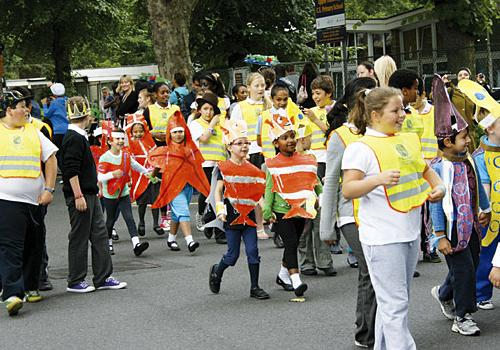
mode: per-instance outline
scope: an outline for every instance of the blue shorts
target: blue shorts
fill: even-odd
[[[190,213],[189,206],[193,192],[193,188],[190,184],[186,184],[182,191],[170,202],[171,214],[172,221],[177,222],[190,222]]]

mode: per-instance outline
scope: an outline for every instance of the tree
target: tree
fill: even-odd
[[[148,0],[147,4],[151,27],[154,51],[159,68],[160,74],[168,79],[172,79],[175,72],[181,72],[187,77],[192,76],[192,68],[191,57],[189,49],[190,33],[190,24],[193,11],[199,0]]]

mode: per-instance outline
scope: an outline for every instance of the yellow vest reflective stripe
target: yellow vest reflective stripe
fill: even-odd
[[[490,198],[491,206],[491,218],[486,235],[482,240],[482,246],[486,247],[492,244],[496,237],[498,236],[500,228],[500,147],[488,146],[481,143],[481,146],[484,150],[484,158],[486,166],[491,182]]]
[[[311,150],[319,150],[326,149],[325,141],[326,141],[325,133],[314,123],[310,121],[310,124],[312,131]],[[327,118],[327,112],[326,108],[320,108],[317,106],[311,109],[315,113],[316,117],[328,125]]]
[[[429,183],[423,178],[422,174],[426,167],[426,164],[422,156],[420,144],[418,137],[415,133],[403,133],[395,136],[387,137],[364,136],[359,141],[368,145],[374,152],[377,159],[381,172],[393,169],[400,170],[400,179],[397,185],[389,186],[384,186],[385,193],[390,207],[395,210],[401,212],[407,212],[414,208],[421,206],[426,201],[431,189]]]
[[[171,105],[170,108],[160,108],[157,104],[153,104],[148,107],[149,111],[150,119],[153,129],[152,128],[151,132],[166,132],[168,121],[171,115],[172,115],[177,111],[181,111],[177,105]]]
[[[19,129],[11,130],[2,125],[0,131],[0,162],[0,177],[7,178],[38,178],[41,174],[41,144],[37,129],[31,124],[26,124],[23,129]]]
[[[51,127],[46,123],[36,118],[31,118],[31,121],[34,126],[40,131],[45,127],[48,131],[51,139],[53,134]]]
[[[255,104],[251,104],[247,101],[240,101],[239,104],[241,112],[243,118],[247,124],[248,136],[249,141],[257,141],[257,130],[258,118],[261,114],[263,110],[264,104],[262,103]]]
[[[222,138],[222,132],[219,125],[214,128],[216,135],[211,135],[207,143],[199,142],[199,148],[203,156],[206,161],[215,161],[226,160],[226,150],[223,143]],[[205,131],[209,127],[209,123],[201,118],[192,121],[197,123],[202,126]]]
[[[434,126],[434,106],[432,106],[429,112],[425,114],[420,114],[422,119],[423,127],[423,133],[421,137],[422,152],[425,159],[432,159],[438,156],[438,150],[437,139],[435,135]]]
[[[274,146],[272,142],[269,138],[269,124],[265,123],[265,120],[271,120],[270,110],[264,110],[261,115],[262,120],[261,125],[261,132],[260,132],[262,147],[262,153],[265,158],[271,158],[276,155],[276,151]],[[293,117],[294,126],[301,124],[310,123],[305,118],[297,105],[293,101],[289,100],[286,109],[287,115],[291,118]]]

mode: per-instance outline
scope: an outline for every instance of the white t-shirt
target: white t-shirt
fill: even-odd
[[[315,156],[318,163],[326,163],[327,153],[326,149],[321,149],[319,150],[310,150],[310,153],[314,155]]]
[[[231,120],[244,120],[239,102],[233,109],[231,113]],[[252,141],[249,148],[249,154],[253,154],[262,152],[262,148],[258,145],[257,141]],[[256,101],[252,99],[248,96],[246,100],[249,104],[261,104],[264,102],[260,101]],[[261,125],[261,115],[259,115],[257,125]],[[260,130],[258,133],[260,134]]]
[[[371,192],[360,198],[358,217],[359,221],[359,236],[361,243],[368,245],[380,245],[414,241],[419,237],[421,224],[420,219],[420,207],[413,209],[407,213],[401,213],[394,210],[389,206],[383,186],[378,186]],[[353,142],[345,150],[342,162],[342,168],[344,171],[353,169],[362,171],[367,178],[381,173],[376,156],[370,147],[361,142]],[[379,136],[387,136],[367,127],[366,135]]]
[[[0,177],[0,199],[4,200],[27,203],[35,205],[38,205],[38,198],[42,192],[45,185],[44,177],[41,174],[39,177],[34,179],[30,178],[4,178]],[[58,151],[58,148],[46,137],[39,131],[37,131],[41,142],[41,161],[45,163],[49,158],[52,155]]]
[[[500,242],[497,246],[496,252],[492,260],[492,265],[495,267],[499,267],[500,269]]]
[[[194,120],[189,124],[189,128],[193,140],[199,148],[199,140],[200,136],[204,133],[205,129],[195,120]],[[209,160],[202,162],[202,167],[213,167],[216,165],[216,161]]]

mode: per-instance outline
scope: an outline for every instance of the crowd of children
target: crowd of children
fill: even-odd
[[[500,106],[481,85],[464,78],[456,87],[476,106],[475,121],[484,132],[477,149],[472,149],[471,127],[450,100],[445,80],[436,74],[432,82],[432,104],[427,100],[422,81],[416,72],[404,69],[396,70],[392,64],[375,64],[375,70],[384,82],[365,74],[375,71],[367,61],[359,70],[360,76],[347,84],[343,95],[337,102],[333,100],[335,90],[331,77],[321,74],[310,83],[312,98],[317,107],[301,109],[290,97],[289,88],[258,72],[250,73],[246,85],[235,86],[233,103],[225,96],[222,81],[216,73],[203,75],[189,115],[171,102],[184,101],[189,92],[179,88],[174,99],[168,84],[159,83],[137,92],[139,111],[123,115],[123,129],[106,120],[93,134],[100,137],[100,144],[90,146],[86,130],[90,122],[90,107],[83,97],[63,98],[64,92],[56,85],[52,90],[66,106],[68,130],[58,144],[64,192],[70,220],[68,292],[85,293],[98,289],[121,289],[128,285],[112,277],[113,227],[121,213],[131,237],[133,253],[138,256],[148,249],[150,243],[139,240],[149,230],[145,220],[147,208],[151,206],[153,232],[166,237],[166,246],[173,251],[181,250],[176,233],[182,231],[188,252],[193,253],[201,246],[192,231],[191,222],[210,239],[214,233],[218,243],[227,244],[227,250],[218,263],[210,267],[208,285],[212,293],[219,293],[225,270],[239,259],[241,240],[245,244],[250,280],[250,298],[269,299],[270,295],[259,286],[260,258],[258,244],[272,229],[276,245],[284,248],[275,282],[285,290],[294,293],[293,301],[304,301],[308,285],[301,280],[301,274],[336,276],[329,246],[339,244],[341,233],[349,245],[352,259],[349,264],[359,269],[354,341],[356,346],[378,349],[415,349],[416,345],[408,326],[410,291],[421,247],[425,261],[440,262],[438,251],[444,256],[449,270],[442,284],[430,290],[445,317],[453,321],[451,331],[466,335],[479,335],[481,330],[471,315],[478,309],[493,310],[492,292],[500,283],[498,256],[499,201]],[[92,248],[93,286],[86,282],[88,242]],[[198,194],[198,210],[195,218],[191,218],[190,205],[195,190]],[[0,270],[6,301],[11,288],[5,270]],[[22,305],[17,299],[6,303],[10,314],[15,315]],[[26,291],[32,302],[40,294],[31,285]],[[135,222],[132,211],[134,201],[137,205],[139,223]],[[9,258],[0,250],[1,262]]]

